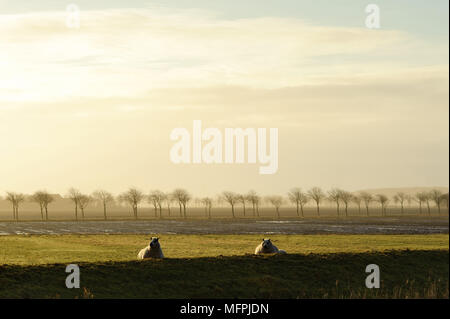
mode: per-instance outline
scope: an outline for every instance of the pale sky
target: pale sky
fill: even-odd
[[[365,28],[365,1],[255,1],[175,1],[55,1],[0,1],[0,195],[7,191],[32,192],[41,188],[64,194],[71,185],[87,192],[102,188],[118,193],[133,185],[144,190],[184,187],[197,195],[212,195],[225,190],[245,191],[254,189],[264,194],[284,193],[292,187],[340,187],[352,190],[385,187],[448,186],[449,167],[448,32],[448,1],[376,1],[380,8],[381,29]],[[279,169],[275,175],[260,175],[256,164],[176,165],[170,161],[169,151],[174,143],[168,137],[177,126],[192,129],[192,120],[201,120],[205,127],[279,128]],[[80,29],[66,27],[66,5],[76,3],[80,9]]]

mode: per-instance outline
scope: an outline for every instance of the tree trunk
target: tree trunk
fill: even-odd
[[[184,218],[187,218],[186,211],[186,204],[183,204],[183,210]]]
[[[246,215],[246,207],[244,202],[243,204],[243,212],[244,218]]]
[[[296,211],[298,218],[299,216],[299,204],[297,201],[296,206]]]
[[[231,205],[232,213],[232,217],[235,218],[234,207],[234,205]]]
[[[301,211],[301,215],[303,219],[304,216],[304,212],[303,205],[300,205]]]
[[[320,215],[320,210],[319,203],[315,204],[317,205],[317,213],[319,217]]]
[[[104,211],[104,220],[107,220],[107,211],[106,204],[104,201],[103,205]]]
[[[180,202],[179,204],[179,209],[180,217],[182,217],[182,206]]]
[[[48,208],[46,204],[45,206],[45,217],[48,222]]]

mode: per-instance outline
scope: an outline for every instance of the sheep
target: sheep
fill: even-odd
[[[140,250],[138,254],[138,259],[155,258],[160,258],[160,259],[164,258],[164,256],[159,242],[159,238],[157,237],[152,237],[152,238],[148,246]]]
[[[286,251],[278,249],[271,241],[270,239],[263,239],[261,244],[256,247],[255,252],[256,256],[258,254],[269,254],[273,253],[286,254]]]

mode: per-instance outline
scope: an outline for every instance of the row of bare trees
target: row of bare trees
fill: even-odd
[[[252,190],[245,194],[240,194],[229,191],[224,191],[215,199],[208,197],[195,199],[195,204],[203,206],[205,210],[205,216],[211,218],[212,203],[227,203],[231,208],[231,216],[236,218],[236,205],[242,206],[243,217],[246,217],[249,208],[253,217],[259,217],[259,207],[263,203],[273,206],[277,217],[280,217],[280,208],[287,203],[295,204],[297,216],[304,217],[304,206],[310,203],[315,204],[317,216],[320,216],[321,205],[326,201],[333,203],[336,207],[337,216],[340,217],[343,212],[347,217],[350,204],[356,205],[360,215],[364,205],[366,214],[370,216],[370,206],[378,202],[382,216],[387,216],[387,208],[391,201],[400,206],[401,214],[403,215],[406,204],[417,203],[419,207],[419,211],[421,215],[425,206],[429,216],[431,212],[431,202],[435,204],[440,215],[442,206],[445,201],[448,211],[448,194],[435,189],[428,192],[420,192],[412,196],[402,192],[398,192],[391,199],[383,194],[373,194],[366,192],[352,193],[338,188],[334,188],[326,192],[317,186],[305,191],[298,187],[290,190],[287,194],[287,198],[278,195],[262,197]],[[147,194],[136,188],[131,188],[116,197],[104,190],[98,190],[89,195],[83,193],[72,187],[65,196],[74,203],[75,220],[79,219],[79,211],[81,215],[81,219],[85,219],[85,209],[93,202],[100,203],[103,209],[104,220],[107,220],[108,208],[111,204],[116,203],[126,204],[132,209],[134,219],[138,219],[138,208],[145,201],[153,206],[155,217],[163,218],[163,207],[167,210],[168,216],[172,217],[172,205],[179,205],[179,217],[186,217],[187,206],[193,199],[189,192],[180,188],[176,189],[172,192],[163,192],[155,189]],[[53,196],[45,191],[38,191],[29,197],[19,193],[7,192],[5,199],[11,202],[13,209],[13,220],[19,220],[19,205],[26,200],[39,204],[42,220],[48,220],[48,205],[54,201]]]

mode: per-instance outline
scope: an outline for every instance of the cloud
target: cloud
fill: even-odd
[[[405,55],[418,42],[406,33],[393,30],[372,30],[361,28],[331,27],[319,26],[296,19],[269,17],[227,20],[202,11],[188,10],[166,12],[155,9],[113,9],[98,11],[81,11],[81,29],[68,29],[65,24],[66,12],[42,12],[14,15],[0,15],[0,66],[2,70],[0,77],[0,88],[3,98],[12,101],[50,100],[63,97],[94,96],[134,96],[153,88],[198,87],[228,85],[273,88],[327,82],[334,76],[343,76],[372,73],[385,69],[400,68],[402,63],[389,63],[389,59],[367,63],[371,56],[385,55],[390,56]],[[359,62],[353,62],[347,57],[354,57]],[[11,93],[11,90],[20,90],[20,94]]]

